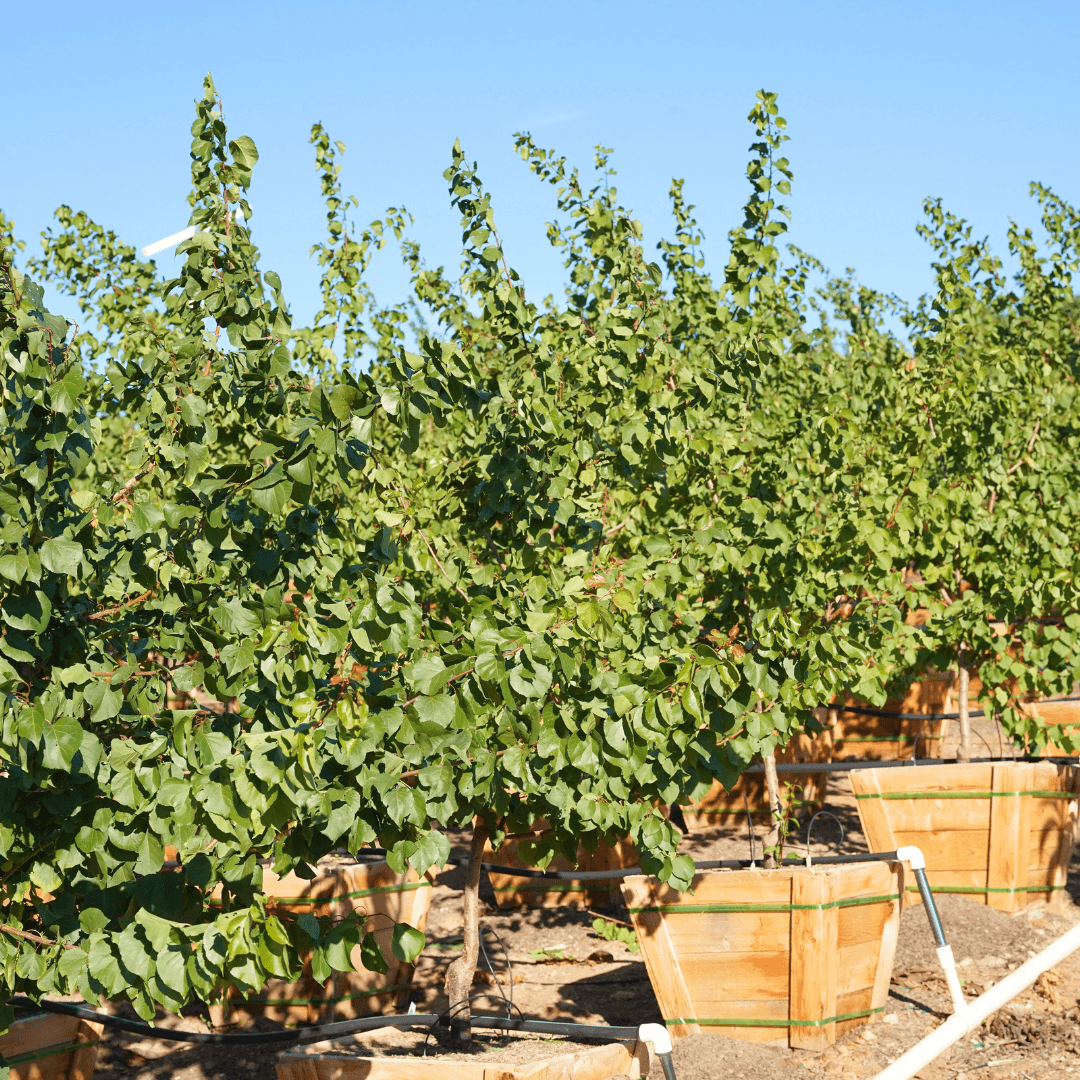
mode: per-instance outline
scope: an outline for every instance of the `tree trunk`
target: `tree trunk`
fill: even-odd
[[[463,895],[463,947],[461,955],[449,965],[445,978],[445,989],[449,1003],[451,1031],[459,1042],[466,1043],[471,1042],[471,1012],[469,1004],[474,976],[479,956],[479,888],[483,852],[488,833],[483,817],[478,815],[474,820],[472,841],[466,883]]]
[[[768,804],[770,812],[770,829],[763,841],[764,855],[763,865],[767,869],[776,869],[781,851],[781,838],[784,821],[775,756],[773,752],[763,757]]]
[[[964,663],[963,650],[961,646],[958,656],[958,711],[960,731],[960,741],[957,756],[958,763],[968,763],[971,759],[971,736],[969,706],[969,671]]]

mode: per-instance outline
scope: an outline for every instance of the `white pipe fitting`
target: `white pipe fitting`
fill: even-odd
[[[912,870],[921,869],[925,869],[926,864],[924,856],[920,848],[913,846],[908,846],[897,849],[896,855],[898,860],[904,862],[908,863]]]
[[[647,1023],[639,1026],[638,1033],[638,1041],[651,1043],[655,1054],[672,1053],[672,1041],[669,1032],[665,1026],[657,1023]]]
[[[945,975],[946,981],[952,1000],[954,1013],[959,1013],[965,1011],[968,1004],[964,996],[958,975],[951,945],[947,945],[937,948],[937,954]]]
[[[967,1004],[963,1011],[957,1011],[929,1035],[911,1048],[901,1057],[876,1076],[875,1080],[909,1080],[952,1045],[972,1032],[987,1018],[1031,985],[1043,973],[1080,948],[1080,924],[1065,934],[987,991]]]

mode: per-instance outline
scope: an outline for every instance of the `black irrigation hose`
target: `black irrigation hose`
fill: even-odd
[[[597,1039],[609,1041],[638,1040],[638,1027],[596,1025],[503,1018],[483,1016],[473,1016],[471,1022],[473,1026],[499,1030],[522,1031],[566,1036],[574,1038]]]
[[[618,880],[630,876],[644,876],[645,872],[640,866],[601,871],[545,871],[524,867],[505,866],[483,862],[482,866],[487,870],[510,876],[555,880],[596,881]],[[819,864],[873,861],[895,857],[895,852],[885,853],[860,853],[849,855],[814,857],[812,862]],[[696,870],[749,868],[756,864],[753,860],[712,860],[695,862]],[[801,866],[805,861],[804,856],[785,856],[784,862]],[[468,866],[469,859],[447,859],[447,865]],[[377,853],[381,849],[366,848],[367,852]],[[873,762],[872,765],[890,764]]]
[[[307,1041],[345,1036],[356,1032],[376,1029],[389,1026],[432,1026],[439,1019],[437,1014],[421,1013],[390,1016],[377,1016],[281,1031],[237,1033],[206,1033],[179,1031],[119,1017],[80,1006],[46,1000],[35,1002],[27,998],[9,998],[6,1004],[73,1016],[139,1035],[150,1035],[166,1040],[203,1044],[251,1044]]]

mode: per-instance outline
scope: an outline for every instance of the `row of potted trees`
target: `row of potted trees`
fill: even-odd
[[[608,151],[598,147],[593,181],[523,133],[515,143],[525,163],[558,197],[549,239],[566,258],[567,295],[535,304],[502,249],[492,198],[457,145],[445,177],[463,229],[461,276],[427,266],[401,209],[357,230],[339,184],[341,145],[312,129],[329,230],[317,251],[324,304],[310,327],[294,326],[277,274],[260,269],[246,193],[259,155],[250,138],[230,139],[209,78],[192,128],[193,237],[172,280],[84,214],[66,209],[24,269],[12,226],[0,222],[0,326],[3,372],[0,691],[3,701],[0,955],[8,992],[128,999],[144,1018],[199,998],[255,998],[312,970],[323,987],[353,969],[411,964],[424,938],[405,917],[381,937],[362,912],[273,902],[269,880],[309,876],[334,848],[385,847],[389,871],[416,884],[449,854],[442,826],[472,827],[472,861],[464,898],[465,947],[446,983],[461,1038],[476,958],[480,857],[543,821],[547,827],[522,852],[536,866],[627,840],[661,889],[686,890],[695,874],[660,806],[699,801],[761,758],[772,829],[767,866],[781,853],[778,760],[818,734],[824,704],[855,695],[876,708],[903,678],[956,667],[961,727],[975,696],[1022,746],[1040,749],[1048,732],[1023,702],[1071,690],[1075,675],[1075,474],[1071,415],[1077,214],[1040,187],[1050,255],[1014,226],[1009,237],[1022,269],[1013,284],[967,226],[930,202],[924,231],[935,252],[936,296],[902,312],[911,347],[883,329],[886,300],[846,279],[811,289],[816,263],[802,251],[780,261],[791,172],[774,94],[758,94],[748,200],[721,280],[712,281],[681,182],[671,188],[676,233],[649,262],[641,224],[619,203]],[[380,308],[362,278],[370,259],[395,238],[413,278],[409,301]],[[37,277],[74,296],[84,328],[45,312]]]

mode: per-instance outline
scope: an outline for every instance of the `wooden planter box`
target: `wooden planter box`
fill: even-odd
[[[1080,769],[1072,766],[1004,762],[1000,764],[956,764],[905,768],[853,770],[850,776],[863,829],[871,851],[890,851],[905,845],[917,845],[925,855],[929,882],[933,891],[961,894],[1000,910],[1016,912],[1034,900],[1063,900],[1077,817]],[[909,883],[907,899],[914,904],[920,899],[913,883]]]
[[[633,1080],[646,1076],[649,1071],[649,1054],[647,1046],[639,1042],[604,1044],[590,1049],[542,1059],[528,1064],[486,1063],[482,1060],[441,1059],[437,1054],[428,1058],[348,1055],[336,1050],[332,1040],[281,1054],[277,1067],[278,1080],[609,1080],[614,1076],[625,1076]]]
[[[683,895],[654,878],[628,877],[621,886],[662,1015],[676,1037],[711,1032],[749,1041],[820,1050],[833,1043],[839,1034],[884,1014],[898,933],[905,872],[899,862],[875,862],[810,868],[702,872],[694,877],[690,891]]]
[[[912,683],[905,695],[889,700],[880,708],[852,695],[844,696],[843,705],[877,712],[850,712],[836,706],[829,707],[832,737],[833,760],[895,760],[903,758],[934,758],[940,756],[941,743],[948,731],[949,719],[918,719],[922,715],[938,715],[954,711],[954,674],[947,673],[926,676]]]
[[[45,1012],[17,1018],[6,1033],[0,1037],[0,1055],[10,1068],[12,1080],[91,1080],[95,1070],[98,1044],[102,1035],[103,1025],[78,1018]]]
[[[1080,731],[1080,698],[1071,697],[1067,699],[1050,699],[1021,703],[1019,707],[1026,715],[1037,717],[1044,726],[1063,728],[1074,738]],[[1055,742],[1051,733],[1050,738],[1039,756],[1074,756],[1072,752],[1067,751]]]
[[[257,996],[241,1000],[234,988],[226,1002],[209,1006],[214,1026],[262,1016],[289,1025],[308,1025],[333,1018],[344,1019],[388,1012],[411,985],[414,967],[394,958],[390,946],[394,923],[404,922],[424,931],[431,897],[431,878],[420,878],[414,871],[398,875],[384,862],[368,864],[319,865],[317,878],[310,880],[291,874],[281,878],[264,868],[263,880],[268,912],[278,907],[294,912],[343,917],[355,910],[368,913],[365,929],[373,931],[388,962],[388,973],[382,974],[362,968],[359,946],[352,953],[356,972],[337,972],[325,985],[314,981],[308,965],[296,983],[271,978]]]
[[[745,820],[747,808],[755,820],[768,819],[770,813],[763,774],[741,775],[729,792],[719,781],[714,781],[708,793],[700,801],[680,807],[688,829],[700,829],[715,824],[731,824],[733,820]],[[794,763],[827,762],[831,760],[831,737],[827,731],[815,737],[804,734],[798,735],[775,755],[778,763]],[[827,784],[827,775],[818,773],[785,773],[779,775],[782,793],[785,797],[790,793],[811,812],[820,808]]]
[[[617,895],[618,881],[598,882],[520,877],[488,870],[488,876],[499,908],[567,906],[573,908],[608,906]],[[554,857],[547,869],[563,871],[578,869],[585,871],[601,871],[638,866],[639,858],[630,840],[621,840],[614,847],[600,843],[595,852],[589,852],[583,847],[578,847],[576,868],[560,854]],[[488,841],[484,850],[484,861],[508,867],[532,868],[532,864],[519,854],[521,842],[545,835],[551,830],[546,821],[538,820],[530,833],[508,836],[497,852]]]

